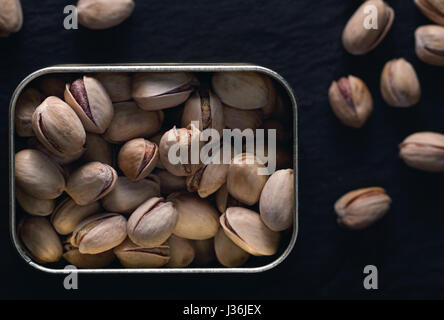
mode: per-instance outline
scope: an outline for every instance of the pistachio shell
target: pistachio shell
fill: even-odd
[[[114,252],[123,266],[127,268],[157,268],[162,266],[166,264],[170,259],[170,251],[168,243],[161,244],[161,245],[150,248],[138,246],[130,241],[132,240],[128,239],[120,245],[114,249]]]
[[[17,187],[15,191],[15,196],[16,194],[17,201],[23,209],[23,210],[32,215],[39,216],[46,216],[50,215],[53,211],[55,206],[55,201],[51,199],[38,199],[26,193]]]
[[[1,0],[0,3],[1,10],[0,13],[0,37],[6,37],[13,33],[17,32],[21,29],[23,22],[23,16],[21,4],[19,0]]]
[[[160,142],[162,137],[165,132],[166,131],[160,131],[159,133],[154,136],[150,138],[150,141],[154,143],[158,146],[160,146]],[[166,169],[165,168],[162,163],[159,156],[159,160],[157,161],[156,168],[162,169]]]
[[[399,146],[401,159],[410,167],[430,172],[444,172],[444,135],[442,134],[430,132],[418,132],[407,137]]]
[[[233,198],[228,192],[226,184],[225,184],[217,191],[216,196],[216,204],[218,209],[220,213],[224,213],[228,207],[233,207],[233,206],[237,207],[243,205],[239,201]]]
[[[436,23],[442,25],[444,25],[444,1],[442,0],[416,0],[414,1],[418,8],[422,11],[424,15]]]
[[[22,137],[30,137],[35,135],[32,128],[32,116],[35,110],[42,102],[43,98],[39,91],[33,88],[29,88],[24,90],[19,97],[16,104],[15,111],[15,124],[16,130],[18,135]]]
[[[224,108],[224,119],[226,127],[232,129],[239,129],[242,131],[246,129],[250,129],[255,130],[261,126],[263,121],[264,115],[263,110],[258,109],[254,110],[244,110],[230,107],[225,105]]]
[[[211,239],[201,240],[192,240],[191,242],[195,252],[195,256],[194,261],[197,266],[206,266],[212,263],[216,258],[214,250],[214,238],[209,238]]]
[[[195,252],[190,240],[184,239],[173,235],[168,239],[168,243],[170,247],[170,259],[166,266],[173,268],[184,268],[190,265],[193,261],[195,256]]]
[[[120,150],[118,157],[118,163],[119,167],[125,175],[133,181],[137,181],[145,178],[153,171],[159,158],[159,149],[157,145],[149,141],[142,138],[138,138],[126,142]]]
[[[215,237],[214,241],[215,253],[218,260],[223,266],[230,268],[234,268],[242,266],[249,258],[249,254],[245,251],[236,245],[233,241],[228,238],[221,227]]]
[[[173,193],[173,192],[182,191],[186,190],[186,178],[184,177],[176,176],[172,174],[166,170],[159,170],[154,174],[159,178],[160,182],[160,189],[162,194],[166,194],[167,195]]]
[[[67,165],[75,161],[81,157],[84,153],[86,149],[81,149],[78,154],[68,155],[63,155],[57,156],[52,153],[42,144],[40,142],[36,137],[32,137],[27,140],[27,146],[32,149],[36,149],[36,150],[40,151],[60,165]]]
[[[93,162],[95,161],[110,165],[112,166],[114,161],[113,158],[113,151],[112,146],[101,136],[96,134],[90,133],[86,133],[86,143],[85,147],[86,149],[83,155],[83,159],[87,162]]]
[[[65,245],[66,252],[63,254],[63,258],[69,262],[70,264],[82,269],[93,269],[102,268],[108,266],[114,260],[115,256],[112,250],[109,250],[101,253],[95,254],[84,254],[80,253],[79,249],[72,246],[73,245]]]
[[[130,75],[126,73],[104,72],[105,73],[100,73],[95,76],[99,82],[103,85],[111,99],[113,103],[128,101],[132,99],[131,93],[132,79]]]
[[[444,27],[435,25],[429,25],[425,26],[418,27],[415,33],[416,47],[416,53],[419,59],[424,62],[436,66],[444,66]]]
[[[119,25],[131,15],[134,9],[135,5],[133,0],[79,0],[77,4],[77,11],[79,22],[84,27],[95,30],[107,29]]]

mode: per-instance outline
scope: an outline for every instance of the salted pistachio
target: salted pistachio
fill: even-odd
[[[410,167],[429,172],[444,172],[444,135],[442,134],[431,132],[418,132],[407,137],[399,146],[399,154],[401,159]]]
[[[419,59],[424,62],[436,66],[444,66],[444,27],[435,25],[428,25],[417,28],[415,33],[415,37],[416,43],[415,47],[416,53]]]
[[[215,253],[218,261],[224,266],[230,268],[234,268],[242,266],[247,261],[249,257],[249,253],[242,249],[238,246],[231,240],[227,237],[223,229],[224,228],[220,228],[214,239],[214,243]]]
[[[442,25],[444,25],[444,1],[442,0],[416,0],[414,1],[417,7],[421,10],[424,15],[436,23]]]
[[[41,79],[39,87],[45,96],[55,96],[61,99],[64,99],[64,94],[66,86],[66,81],[67,79],[52,75],[45,77]]]
[[[117,178],[117,173],[111,166],[97,162],[91,162],[82,166],[72,173],[68,179],[66,187],[66,191],[78,205],[87,205],[104,197],[114,188]]]
[[[154,169],[159,158],[159,149],[156,144],[142,138],[136,138],[125,143],[120,150],[118,156],[118,166],[127,177],[133,181],[137,181],[146,178]]]
[[[251,110],[244,110],[231,107],[224,105],[224,118],[225,126],[230,129],[239,129],[242,131],[246,129],[250,129],[255,130],[261,126],[264,118],[264,114],[263,110],[259,109]]]
[[[370,116],[373,110],[373,100],[370,91],[364,82],[358,78],[350,75],[333,82],[329,90],[329,101],[333,111],[337,117],[344,125],[355,128],[361,128]]]
[[[217,191],[216,196],[216,204],[218,209],[220,213],[224,213],[228,207],[237,207],[242,205],[243,204],[239,201],[233,198],[228,192],[226,184],[225,184]]]
[[[23,22],[23,15],[20,0],[1,0],[0,3],[1,10],[0,13],[0,37],[8,37],[12,33],[16,33],[21,29]]]
[[[60,202],[57,206],[51,216],[51,222],[54,228],[58,234],[65,235],[72,233],[79,224],[82,221],[93,214],[97,214],[101,209],[100,203],[96,201],[90,204],[83,206],[77,205],[72,198],[67,198]]]
[[[93,269],[102,268],[107,266],[112,263],[115,258],[113,251],[114,250],[110,250],[96,254],[84,254],[80,253],[79,249],[75,247],[69,243],[64,244],[64,249],[63,258],[70,264],[82,269]]]
[[[98,80],[92,77],[84,76],[67,85],[64,94],[65,100],[73,109],[81,120],[86,131],[94,133],[103,134],[110,124],[114,114],[114,109],[110,98],[106,90]]]
[[[409,107],[415,105],[419,102],[421,95],[421,87],[415,70],[411,64],[402,58],[393,60],[386,63],[381,76],[381,93],[386,103],[391,106],[398,107]]]
[[[219,226],[218,218],[219,218],[217,211],[209,201],[205,199],[202,199],[191,193],[173,193],[168,198],[169,201],[173,202],[178,214],[178,219],[173,232],[177,236],[187,239],[194,240],[203,240],[211,238],[215,235]]]
[[[15,191],[16,198],[18,203],[23,209],[23,210],[32,215],[37,216],[46,216],[50,215],[53,211],[55,207],[55,201],[52,199],[38,199],[24,192],[21,188],[17,187]]]
[[[160,197],[160,183],[159,178],[151,174],[147,179],[143,179],[135,182],[124,176],[118,177],[115,186],[111,192],[102,199],[102,204],[105,209],[110,212],[116,212],[124,214],[128,214],[131,213],[145,201],[154,197]]]
[[[347,228],[354,230],[358,230],[366,228],[373,224],[387,213],[390,208],[391,203],[391,199],[383,188],[377,187],[371,187],[356,190],[348,193],[343,196],[335,203],[334,208],[338,217],[337,220],[338,224]]]
[[[84,161],[88,162],[92,162],[97,161],[109,165],[113,165],[114,161],[113,156],[114,158],[114,152],[112,146],[100,135],[91,133],[87,133],[86,138],[85,151],[82,157]]]
[[[131,15],[135,6],[134,0],[79,0],[77,4],[77,13],[80,24],[88,29],[99,30],[110,28],[119,25]]]
[[[198,266],[206,266],[212,263],[216,258],[214,248],[214,238],[209,238],[211,239],[199,240],[192,240],[191,243],[194,249],[195,253],[194,263]]]
[[[139,108],[134,102],[130,101],[131,102],[123,102],[114,104],[114,116],[107,130],[104,135],[104,138],[111,143],[121,143],[139,137],[148,137],[157,133],[161,127],[164,119],[164,115],[162,111],[146,111]]]
[[[342,39],[344,47],[350,54],[357,55],[363,55],[375,49],[383,40],[391,28],[395,17],[394,10],[385,2],[381,0],[368,0],[361,5],[347,23],[342,35]],[[377,17],[372,23],[369,14],[374,14],[374,9],[376,9]]]
[[[31,149],[25,149],[15,154],[14,163],[14,174],[16,183],[23,191],[32,196],[39,199],[54,199],[61,195],[65,188],[65,179],[61,167],[54,161],[43,153],[39,151]]]
[[[166,194],[167,195],[173,193],[173,192],[182,191],[186,190],[187,186],[186,185],[186,177],[173,175],[169,171],[165,170],[159,170],[154,174],[158,177],[160,181],[160,190],[162,194]]]
[[[141,246],[134,244],[130,239],[126,239],[122,244],[115,248],[114,247],[114,252],[117,257],[122,265],[127,268],[156,268],[161,267],[168,263],[170,259],[170,248],[167,242],[153,247],[147,247]]]
[[[270,118],[274,112],[276,107],[276,102],[277,94],[273,80],[268,76],[263,76],[266,85],[268,90],[268,94],[267,103],[262,109],[263,114],[266,119]]]
[[[179,72],[150,72],[148,73],[138,73],[133,77],[132,92],[132,96],[138,106],[142,109],[151,111],[160,110],[177,106],[185,102],[193,91],[194,87],[197,83],[195,78],[191,73]]]
[[[32,126],[38,140],[52,153],[59,157],[68,157],[79,154],[83,149],[86,138],[86,134],[83,126],[79,118],[69,105],[57,97],[47,97],[36,109],[32,117]]]
[[[72,154],[68,154],[56,155],[49,151],[36,137],[32,137],[27,140],[27,146],[32,149],[36,149],[36,150],[40,151],[52,159],[58,164],[64,166],[70,164],[75,161],[79,159],[84,154],[85,150],[84,148],[80,149],[78,153]]]
[[[280,237],[279,233],[271,230],[265,225],[261,219],[259,214],[249,209],[238,207],[229,207],[226,211],[220,218],[220,223],[227,237],[231,240],[238,246],[247,252],[255,256],[265,256],[274,255],[277,251],[279,243]]]
[[[18,135],[22,137],[30,137],[35,135],[33,131],[32,124],[32,116],[36,108],[40,105],[43,100],[41,93],[37,90],[33,88],[28,88],[23,91],[20,95],[17,101],[15,109],[15,127]]]
[[[173,235],[168,239],[168,243],[170,248],[170,259],[166,266],[173,268],[184,268],[188,266],[193,262],[195,255],[195,251],[192,245],[190,240],[184,239]]]
[[[75,230],[73,232],[70,241],[73,246],[79,248],[79,252],[83,254],[98,254],[109,250],[117,246],[123,242],[127,235],[127,221],[122,215],[115,213],[103,213],[90,216],[79,223]]]
[[[106,90],[110,98],[113,103],[128,101],[132,99],[131,93],[132,79],[130,75],[126,73],[112,72],[103,72],[95,75],[95,77],[103,86]]]
[[[160,197],[153,197],[140,205],[131,215],[128,221],[128,235],[132,242],[143,247],[150,248],[158,246],[164,243],[171,235],[175,227],[178,220],[178,213],[173,203]]]
[[[23,245],[25,249],[33,258],[39,262],[46,263],[56,262],[60,260],[62,256],[62,244],[57,234],[47,219],[43,217],[26,217],[18,224],[18,233]]]

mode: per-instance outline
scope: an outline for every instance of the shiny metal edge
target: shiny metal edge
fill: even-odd
[[[258,65],[237,63],[206,63],[202,64],[192,63],[153,63],[149,64],[127,64],[105,65],[58,65],[38,70],[27,76],[16,88],[11,98],[9,112],[9,184],[10,190],[9,195],[9,223],[11,240],[19,254],[27,264],[41,271],[54,274],[62,274],[71,273],[73,270],[56,269],[45,267],[33,261],[21,247],[16,228],[16,221],[14,167],[15,144],[14,137],[14,117],[15,105],[22,90],[33,80],[41,76],[54,73],[84,73],[107,72],[172,72],[176,71],[197,72],[249,71],[263,73],[273,78],[283,86],[289,96],[293,109],[293,130],[294,136],[293,147],[293,157],[295,184],[295,217],[293,227],[293,233],[289,245],[281,255],[274,261],[261,267],[243,268],[190,268],[168,269],[164,268],[144,269],[78,269],[77,273],[100,274],[149,274],[218,273],[258,273],[267,271],[276,267],[284,261],[293,249],[298,235],[299,225],[299,199],[298,192],[299,180],[298,167],[299,163],[298,154],[298,107],[295,95],[291,87],[285,79],[273,70]]]

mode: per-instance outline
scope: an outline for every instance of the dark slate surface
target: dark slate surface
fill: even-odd
[[[413,1],[399,0],[390,1],[397,14],[394,27],[380,47],[364,57],[352,57],[343,50],[340,39],[343,26],[361,1],[313,0],[175,1],[137,1],[136,11],[130,19],[120,26],[107,31],[95,32],[84,29],[69,31],[63,29],[63,7],[73,1],[47,0],[38,1],[23,0],[25,24],[21,32],[5,40],[0,40],[0,58],[1,146],[2,198],[3,218],[0,225],[1,273],[0,297],[19,298],[240,298],[431,298],[444,297],[444,237],[443,174],[431,175],[407,169],[397,157],[397,146],[405,136],[419,130],[444,131],[443,70],[423,65],[415,56],[413,32],[418,25],[429,23],[413,5]],[[246,275],[136,275],[80,276],[78,292],[68,292],[63,289],[63,277],[41,273],[25,265],[15,252],[8,239],[7,196],[7,119],[9,99],[16,85],[29,73],[43,67],[64,63],[183,62],[203,62],[250,62],[274,69],[287,79],[298,95],[300,116],[300,232],[296,247],[286,262],[274,270],[262,274]],[[348,232],[337,227],[332,206],[337,198],[350,189],[372,185],[384,186],[393,199],[392,211],[380,223],[362,232]],[[366,81],[374,96],[375,112],[363,130],[353,130],[340,125],[330,110],[327,99],[327,91],[332,80],[349,73],[357,75]],[[390,109],[382,102],[379,87],[380,72],[386,60],[403,56],[416,66],[423,88],[423,99],[417,107],[406,110]],[[379,291],[369,292],[363,289],[363,267],[374,263],[379,269]]]

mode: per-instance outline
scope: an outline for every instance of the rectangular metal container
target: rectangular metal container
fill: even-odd
[[[27,76],[17,87],[10,101],[9,118],[9,203],[10,207],[9,212],[10,235],[11,240],[17,251],[26,263],[39,270],[50,273],[61,274],[73,272],[59,267],[59,269],[47,267],[32,260],[22,247],[16,229],[17,223],[15,193],[14,168],[15,145],[14,124],[15,105],[22,91],[32,81],[42,76],[50,74],[77,73],[82,74],[102,72],[124,72],[128,73],[147,72],[192,72],[196,73],[203,72],[225,72],[229,71],[250,72],[257,72],[267,75],[272,78],[283,87],[287,94],[293,110],[293,159],[295,183],[295,206],[293,230],[290,241],[283,253],[270,263],[259,267],[219,268],[185,268],[173,269],[165,268],[143,269],[126,269],[122,268],[106,269],[78,269],[78,273],[121,273],[125,274],[142,273],[170,273],[174,274],[187,273],[255,273],[267,271],[275,267],[284,261],[292,250],[296,241],[298,232],[298,126],[298,111],[296,99],[292,89],[282,76],[271,70],[257,65],[245,64],[218,63],[212,64],[166,64],[130,64],[108,65],[60,65],[41,69]]]

